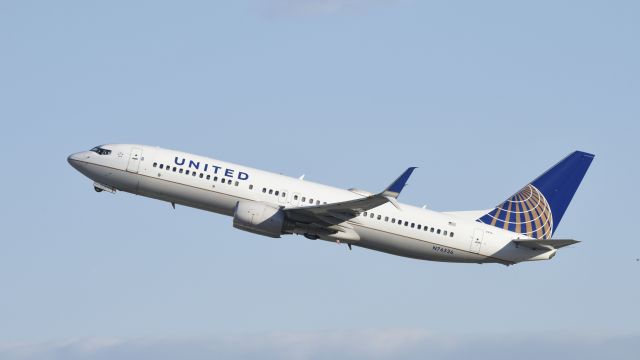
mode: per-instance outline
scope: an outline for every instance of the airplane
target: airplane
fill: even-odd
[[[233,227],[252,233],[274,238],[294,233],[313,240],[317,239],[375,250],[409,258],[445,262],[513,265],[525,261],[551,260],[559,249],[579,242],[572,239],[556,239],[552,238],[568,206],[594,158],[593,154],[575,151],[494,208],[476,211],[438,212],[398,202],[398,198],[416,167],[410,167],[381,192],[374,193],[354,188],[342,189],[291,177],[192,154],[150,146],[130,144],[107,144],[67,156],[72,167],[93,181],[94,191],[113,193],[121,191],[169,202],[174,208],[177,204],[233,217]]]

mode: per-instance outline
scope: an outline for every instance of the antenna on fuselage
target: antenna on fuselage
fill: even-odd
[[[304,174],[300,176],[299,179],[300,180],[304,180],[305,174]]]

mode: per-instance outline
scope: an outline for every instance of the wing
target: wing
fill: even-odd
[[[381,193],[353,200],[314,206],[290,208],[283,210],[288,218],[295,221],[325,227],[336,225],[356,217],[361,213],[377,207],[388,202],[399,208],[399,206],[396,200],[412,173],[416,168],[410,167],[388,187]]]

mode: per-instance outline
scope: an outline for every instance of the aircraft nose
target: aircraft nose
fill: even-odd
[[[78,169],[79,165],[80,155],[80,153],[76,153],[69,155],[67,158],[68,163],[73,167],[76,169]]]

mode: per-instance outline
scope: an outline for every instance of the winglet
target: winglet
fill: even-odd
[[[413,172],[417,167],[410,167],[387,188],[383,193],[383,195],[389,197],[396,199],[405,186],[409,178]]]

